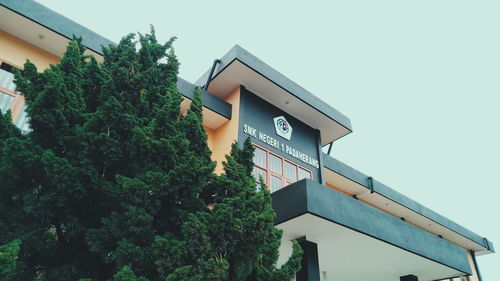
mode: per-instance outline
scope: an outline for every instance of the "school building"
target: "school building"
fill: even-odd
[[[487,239],[434,212],[376,180],[330,156],[330,150],[332,143],[352,132],[351,122],[347,117],[286,77],[241,47],[237,45],[207,68],[207,72],[196,81],[190,82],[178,78],[178,88],[184,95],[183,109],[188,109],[195,87],[204,88],[204,123],[214,160],[218,162],[216,173],[222,172],[221,163],[234,141],[242,142],[249,137],[255,145],[254,174],[257,179],[261,176],[272,193],[273,207],[277,214],[276,226],[284,231],[280,253],[280,263],[291,254],[291,241],[298,240],[304,249],[302,269],[296,277],[296,281],[397,281],[465,280],[482,281],[475,256],[494,253],[493,244]],[[0,111],[11,110],[13,121],[24,133],[29,132],[29,118],[26,114],[23,96],[17,92],[13,79],[12,68],[21,68],[28,58],[40,71],[58,62],[73,34],[83,37],[83,44],[88,48],[87,52],[102,60],[101,45],[115,44],[105,38],[34,1],[0,0]]]

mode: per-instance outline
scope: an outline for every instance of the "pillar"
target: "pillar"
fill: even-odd
[[[302,248],[304,252],[302,258],[301,266],[301,270],[297,274],[296,281],[320,281],[320,277],[319,262],[317,244],[310,241],[307,241],[305,237],[297,240]]]

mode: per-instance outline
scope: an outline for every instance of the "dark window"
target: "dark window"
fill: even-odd
[[[4,70],[8,72],[12,73],[12,71],[14,67],[14,66],[11,65],[5,62],[0,62],[0,69]]]

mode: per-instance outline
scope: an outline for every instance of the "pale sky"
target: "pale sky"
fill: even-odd
[[[87,0],[83,1],[38,0],[43,4],[115,42],[127,33],[148,31],[150,24],[154,24],[159,40],[165,41],[172,36],[179,37],[174,46],[181,63],[180,76],[194,83],[211,65],[213,60],[225,54],[234,44],[238,44],[349,117],[353,125],[353,133],[334,143],[333,155],[338,159],[494,242],[500,250],[500,172],[500,109],[500,0],[429,0],[411,1],[404,0],[294,1],[234,1],[193,1],[152,1]],[[484,281],[500,280],[500,254],[477,257]]]

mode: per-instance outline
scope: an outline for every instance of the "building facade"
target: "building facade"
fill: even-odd
[[[204,123],[213,160],[217,162],[216,173],[221,173],[224,156],[229,153],[231,143],[250,138],[255,147],[254,172],[257,181],[263,180],[272,193],[273,207],[277,214],[276,226],[284,231],[280,253],[280,262],[284,262],[291,253],[291,241],[298,240],[304,249],[303,266],[296,279],[300,281],[353,280],[389,281],[394,280],[459,280],[482,281],[475,256],[495,252],[491,242],[425,207],[376,180],[330,156],[330,149],[333,142],[352,132],[351,122],[348,118],[242,48],[236,45],[213,64],[199,80],[193,83],[178,78],[178,89],[184,94],[183,109],[188,109],[195,87],[204,88]],[[12,68],[21,69],[27,58],[41,71],[59,60],[73,34],[81,36],[88,53],[102,60],[102,47],[114,43],[34,1],[0,0],[0,110],[4,113],[7,109],[11,109],[13,122],[24,132],[29,132],[29,119],[24,110],[24,100],[13,82]]]

